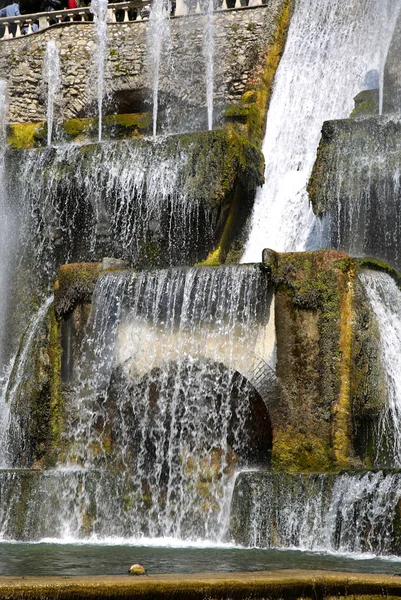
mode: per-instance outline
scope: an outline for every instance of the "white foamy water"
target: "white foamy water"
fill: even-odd
[[[381,347],[381,358],[387,383],[388,405],[381,418],[380,435],[384,443],[390,438],[392,442],[392,451],[394,466],[401,467],[401,293],[392,278],[383,273],[367,272],[360,275],[379,326]]]
[[[207,105],[208,127],[209,131],[213,129],[213,103],[214,81],[214,4],[214,0],[208,0],[207,9],[206,21],[204,35],[204,48],[203,48],[206,61],[206,93]]]
[[[98,121],[98,141],[100,142],[102,138],[102,118],[103,100],[105,92],[105,82],[104,84],[105,70],[106,54],[108,43],[107,14],[108,0],[92,0],[91,5],[91,9],[94,15],[95,20],[97,44],[96,49],[95,59],[97,86]]]
[[[309,204],[306,188],[314,162],[324,120],[347,118],[353,109],[353,98],[362,89],[365,74],[372,69],[382,71],[383,55],[387,52],[394,16],[400,8],[400,0],[352,0],[348,3],[341,0],[297,0],[288,35],[285,51],[277,72],[268,116],[263,150],[266,162],[265,173],[266,182],[257,195],[251,225],[251,230],[242,261],[251,262],[260,260],[262,248],[269,247],[277,251],[302,250],[319,246],[318,227]]]
[[[47,145],[51,146],[54,117],[54,106],[59,94],[60,90],[61,77],[60,76],[60,62],[58,49],[55,40],[49,40],[47,43],[43,69],[43,77],[44,81],[47,85]]]
[[[243,540],[250,547],[271,547],[293,549],[323,553],[334,553],[368,559],[376,555],[394,555],[399,549],[394,526],[397,522],[398,506],[401,496],[400,473],[375,472],[335,475],[319,475],[272,473],[246,473],[239,476],[234,505],[246,503],[245,514],[249,514],[248,522],[239,526],[244,527]]]
[[[159,83],[161,60],[168,61],[168,54],[164,50],[170,37],[170,21],[169,17],[170,9],[170,1],[166,4],[164,0],[154,0],[150,14],[147,35],[147,43],[150,60],[149,70],[152,81],[153,97],[153,138],[157,133],[157,128],[159,96]]]

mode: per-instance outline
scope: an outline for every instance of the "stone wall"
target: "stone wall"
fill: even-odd
[[[70,118],[95,113],[96,83],[94,79],[95,29],[91,22],[70,22],[56,25],[45,31],[25,38],[13,39],[0,42],[0,78],[8,80],[10,99],[10,122],[25,122],[43,120],[45,116],[45,90],[42,84],[42,67],[47,42],[52,39],[56,41],[60,53],[62,77],[62,101],[56,113],[56,118]],[[285,2],[281,0],[268,0],[268,5],[215,12],[215,46],[214,101],[216,105],[226,105],[240,98],[251,75],[265,58],[264,52],[275,31],[277,19]],[[189,121],[193,119],[190,109],[206,108],[205,77],[205,59],[203,51],[203,39],[206,17],[202,15],[185,16],[170,19],[171,40],[164,48],[160,80],[160,92],[161,110],[174,107],[178,110],[168,110],[170,122],[178,112],[182,121],[187,107]],[[109,43],[106,78],[109,97],[105,112],[114,113],[138,112],[150,107],[150,93],[152,78],[149,68],[147,41],[149,26],[147,21],[109,24]]]

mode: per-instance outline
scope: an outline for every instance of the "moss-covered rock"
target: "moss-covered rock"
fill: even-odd
[[[58,318],[73,311],[76,305],[90,302],[96,282],[102,269],[102,263],[74,263],[60,266],[58,279],[55,285],[55,312]]]
[[[354,289],[356,310],[354,315],[353,326],[351,383],[350,389],[352,406],[354,447],[357,455],[365,466],[369,468],[373,467],[380,457],[380,464],[389,463],[385,456],[377,457],[379,422],[386,403],[387,395],[384,374],[382,370],[380,351],[380,333],[374,314],[363,287],[357,278]]]
[[[357,95],[354,99],[355,107],[350,116],[352,118],[363,116],[367,116],[376,115],[379,113],[379,89],[372,89],[370,90],[364,90]]]
[[[280,386],[279,402],[273,409],[272,419],[274,431],[272,464],[277,469],[292,471],[315,471],[320,472],[349,466],[353,460],[350,385],[353,302],[353,293],[355,274],[355,263],[345,254],[332,251],[279,254],[264,251],[264,264],[271,271],[276,293],[277,374]]]
[[[104,139],[127,139],[141,137],[151,133],[152,118],[151,113],[140,113],[109,115],[104,117],[102,123],[102,131]],[[53,135],[53,141],[60,142],[84,142],[97,140],[98,134],[98,119],[93,117],[75,118],[64,121],[56,125]],[[35,147],[42,147],[47,145],[47,124],[43,122],[36,122],[32,123],[10,124],[7,129],[7,142],[12,149],[29,149]]]
[[[7,389],[6,399],[10,404],[11,417],[10,428],[12,455],[11,460],[16,466],[31,467],[53,466],[62,450],[62,435],[64,407],[61,389],[60,369],[61,363],[61,342],[59,325],[54,312],[54,308],[51,304],[47,312],[43,313],[43,320],[36,318],[37,323],[34,329],[28,328],[20,343],[20,349],[16,358]]]
[[[12,124],[7,127],[7,141],[10,147],[14,149],[27,149],[39,146],[43,146],[46,144],[47,128],[46,124],[42,122],[35,123],[30,123]]]

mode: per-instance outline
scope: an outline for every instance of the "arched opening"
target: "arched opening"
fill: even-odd
[[[144,376],[132,380],[121,367],[115,370],[108,389],[105,412],[110,420],[107,428],[102,424],[103,431],[109,429],[112,454],[117,463],[132,474],[132,486],[135,496],[135,512],[142,514],[143,531],[151,531],[156,535],[202,536],[215,527],[217,538],[227,504],[234,474],[238,469],[269,466],[272,447],[272,426],[266,406],[260,395],[245,377],[218,362],[189,359],[178,362],[171,361],[153,369]]]
[[[204,457],[208,453],[227,451],[232,457],[226,460],[235,460],[235,465],[241,468],[270,467],[273,435],[271,421],[265,402],[252,384],[238,372],[229,369],[221,363],[203,360],[185,360],[179,364],[173,361],[153,369],[146,375],[133,381],[120,368],[115,371],[108,392],[108,402],[113,407],[112,412],[117,418],[112,427],[113,443],[118,445],[126,438],[124,443],[129,445],[132,453],[146,453],[148,466],[163,459],[177,451],[176,461],[184,454],[198,453]],[[168,464],[163,464],[164,479],[168,477]],[[143,418],[146,418],[146,434],[143,427]]]

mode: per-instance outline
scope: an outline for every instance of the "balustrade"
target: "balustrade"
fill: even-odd
[[[53,25],[60,24],[66,24],[70,22],[92,22],[96,20],[89,6],[80,8],[59,10],[47,12],[23,15],[16,17],[8,17],[0,18],[0,41],[11,39],[42,32]],[[149,0],[134,0],[130,1],[108,4],[108,22],[112,24],[144,20],[149,18],[142,13],[142,9],[150,4]],[[183,16],[194,13],[198,14],[202,13],[200,0],[175,0],[175,8],[171,14],[175,16]],[[248,7],[266,4],[267,0],[219,0],[215,10],[242,9]]]

